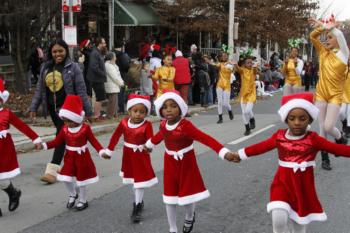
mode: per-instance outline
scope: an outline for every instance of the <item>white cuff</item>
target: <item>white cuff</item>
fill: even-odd
[[[151,139],[149,139],[146,143],[146,145],[145,143],[146,148],[151,149],[153,149],[155,145],[151,142]]]
[[[105,152],[108,156],[112,156],[113,151],[112,151],[107,148],[106,150],[105,148]]]
[[[48,148],[46,142],[43,142],[41,143],[43,147],[43,150],[48,150]]]
[[[226,148],[224,146],[219,152],[219,156],[223,161],[225,158],[226,153],[230,152],[231,151]]]
[[[37,144],[42,143],[42,139],[39,137],[37,138],[34,140],[33,139],[33,144]]]
[[[101,157],[103,157],[101,156],[105,153],[105,149],[101,149],[98,153],[100,158]]]
[[[238,153],[241,160],[247,160],[248,158],[248,157],[245,152],[245,149],[243,148],[239,150],[238,149]]]

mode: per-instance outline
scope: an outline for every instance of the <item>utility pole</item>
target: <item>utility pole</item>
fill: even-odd
[[[69,0],[69,17],[68,22],[69,26],[73,26],[73,0]],[[72,56],[74,55],[73,52],[73,47],[69,47],[69,52],[71,59],[75,58]]]
[[[232,59],[233,59],[234,45],[234,14],[235,4],[235,0],[229,0],[229,14],[228,39],[228,47],[229,47],[231,51],[229,51],[229,58]]]
[[[114,45],[114,0],[109,0],[111,1],[108,1],[109,20],[109,50],[113,50],[112,49]]]

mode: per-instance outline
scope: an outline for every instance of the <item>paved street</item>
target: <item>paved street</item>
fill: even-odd
[[[23,193],[21,205],[16,212],[10,213],[6,210],[7,198],[4,192],[0,192],[0,206],[3,210],[5,216],[0,219],[0,233],[22,232],[27,233],[66,233],[70,232],[99,233],[160,233],[168,232],[165,209],[162,200],[162,183],[146,191],[144,198],[145,202],[144,221],[136,225],[130,223],[129,217],[133,200],[131,186],[122,186],[120,179],[117,175],[121,161],[121,153],[120,148],[110,162],[96,157],[94,158],[100,177],[100,182],[90,186],[88,196],[90,207],[85,211],[81,212],[67,211],[65,206],[68,196],[64,186],[60,183],[49,186],[42,185],[39,180],[46,163],[50,160],[52,152],[37,152],[22,154],[19,157],[23,174],[13,181],[21,188]],[[264,155],[244,162],[238,165],[219,160],[215,154],[207,148],[196,144],[198,162],[207,187],[211,193],[211,197],[197,204],[197,219],[193,233],[272,233],[270,216],[266,212],[266,206],[269,196],[269,187],[277,166],[276,150]],[[332,158],[334,170],[327,172],[320,169],[320,158],[317,164],[316,175],[319,197],[329,218],[328,222],[311,224],[308,232],[316,233],[345,233],[350,232],[350,225],[348,221],[350,200],[350,161],[343,158]],[[191,118],[193,123],[222,142],[230,149],[235,150],[267,138],[280,127],[284,127],[279,121],[276,112],[279,106],[280,96],[271,99],[259,101],[255,109],[257,124],[256,132],[263,129],[259,134],[249,138],[243,138],[243,127],[238,104],[234,106],[235,117],[234,121],[228,121],[228,116],[224,114],[224,124],[216,125],[217,118],[215,110],[201,113]],[[162,181],[163,146],[159,145],[152,155],[152,161],[158,177]],[[103,144],[107,146],[111,133],[97,137]],[[183,209],[179,208],[178,215],[178,226],[180,231],[183,221]],[[158,124],[154,124],[154,131],[158,129]],[[312,126],[317,129],[316,124]]]

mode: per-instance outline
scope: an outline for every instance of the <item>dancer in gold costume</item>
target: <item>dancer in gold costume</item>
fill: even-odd
[[[328,134],[335,138],[336,142],[339,143],[346,144],[347,140],[335,126],[337,119],[338,119],[343,96],[343,89],[345,81],[345,74],[347,67],[349,52],[346,40],[342,32],[336,27],[337,23],[336,24],[333,14],[330,19],[325,21],[325,23],[312,18],[308,21],[315,27],[314,31],[310,34],[310,39],[316,50],[319,56],[319,80],[316,87],[315,105],[319,108],[320,112],[319,117],[320,135],[326,138]],[[328,153],[322,151],[322,168],[326,170],[331,170],[330,159],[329,161]],[[324,44],[319,40],[319,36],[325,31],[327,38]]]
[[[158,81],[159,83],[158,89],[157,92],[157,98],[161,95],[162,95],[164,90],[174,90],[175,88],[174,83],[175,73],[175,69],[172,65],[172,56],[170,55],[166,55],[163,59],[163,66],[160,67],[156,69],[155,73],[152,77],[152,79]]]
[[[350,64],[350,57],[348,60],[348,68],[345,75],[346,79],[343,92],[343,102],[341,106],[340,113],[340,119],[342,123],[343,127],[342,130],[345,135],[346,139],[350,137],[350,68],[349,70]]]

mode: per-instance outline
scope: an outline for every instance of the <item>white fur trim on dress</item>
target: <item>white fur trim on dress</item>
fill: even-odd
[[[33,144],[35,144],[42,143],[42,139],[39,137],[37,138],[34,140],[33,139]]]
[[[139,182],[134,182],[134,186],[135,190],[137,188],[148,188],[153,186],[158,183],[158,181],[157,177],[155,177],[147,181]]]
[[[180,95],[177,94],[172,92],[166,92],[156,99],[154,103],[156,111],[157,116],[160,118],[162,118],[160,113],[160,109],[161,109],[165,101],[169,100],[170,99],[174,100],[179,106],[179,109],[180,107],[182,117],[185,117],[188,111],[188,106]]]
[[[78,181],[77,179],[76,183],[78,187],[84,186],[95,183],[99,181],[99,177],[97,175],[96,177],[81,181]]]
[[[241,148],[243,149],[238,150],[238,153],[241,160],[247,160],[248,158],[248,157],[245,152],[245,148]]]
[[[308,112],[313,119],[314,120],[316,120],[318,116],[319,112],[319,110],[315,105],[310,102],[306,100],[300,99],[295,99],[291,100],[282,106],[281,107],[278,111],[279,114],[283,123],[286,119],[290,111],[295,108],[301,108]]]
[[[128,110],[134,106],[138,104],[143,104],[147,109],[147,114],[150,114],[151,108],[151,102],[148,100],[140,98],[134,98],[132,99],[127,101],[127,110]]]
[[[124,178],[124,172],[120,171],[119,174],[119,175],[122,179],[122,183],[125,184],[134,184],[134,179],[132,178]]]
[[[66,109],[61,109],[59,112],[59,117],[62,118],[63,118],[63,117],[68,119],[76,123],[82,123],[83,119],[85,114],[83,110],[81,113],[81,115],[79,115],[73,112]]]
[[[0,92],[0,97],[3,101],[3,103],[7,102],[7,101],[9,97],[9,92],[6,90],[2,91],[4,92]]]
[[[230,152],[231,151],[226,148],[224,146],[219,152],[219,156],[223,161],[225,158],[226,153]]]
[[[148,139],[145,145],[147,147],[145,148],[152,149],[156,146],[152,143],[151,139],[150,138],[149,141]]]
[[[63,182],[73,182],[75,177],[69,176],[58,174],[57,175],[57,180]]]
[[[105,148],[105,152],[108,156],[112,156],[113,151],[112,151],[107,148],[106,150]]]
[[[191,195],[182,197],[174,196],[167,196],[163,195],[163,202],[166,204],[172,204],[177,205],[175,204],[182,206],[197,202],[198,202],[211,196],[208,190],[205,190],[205,191]]]
[[[312,213],[304,217],[300,217],[290,206],[287,202],[281,201],[274,201],[267,204],[267,212],[269,213],[275,209],[283,209],[287,211],[289,215],[289,218],[299,224],[304,225],[308,224],[313,221],[326,221],[327,219],[327,214],[326,216],[325,212],[319,213]]]
[[[0,180],[9,179],[17,176],[21,173],[20,168],[17,168],[11,171],[5,172],[0,173]]]

